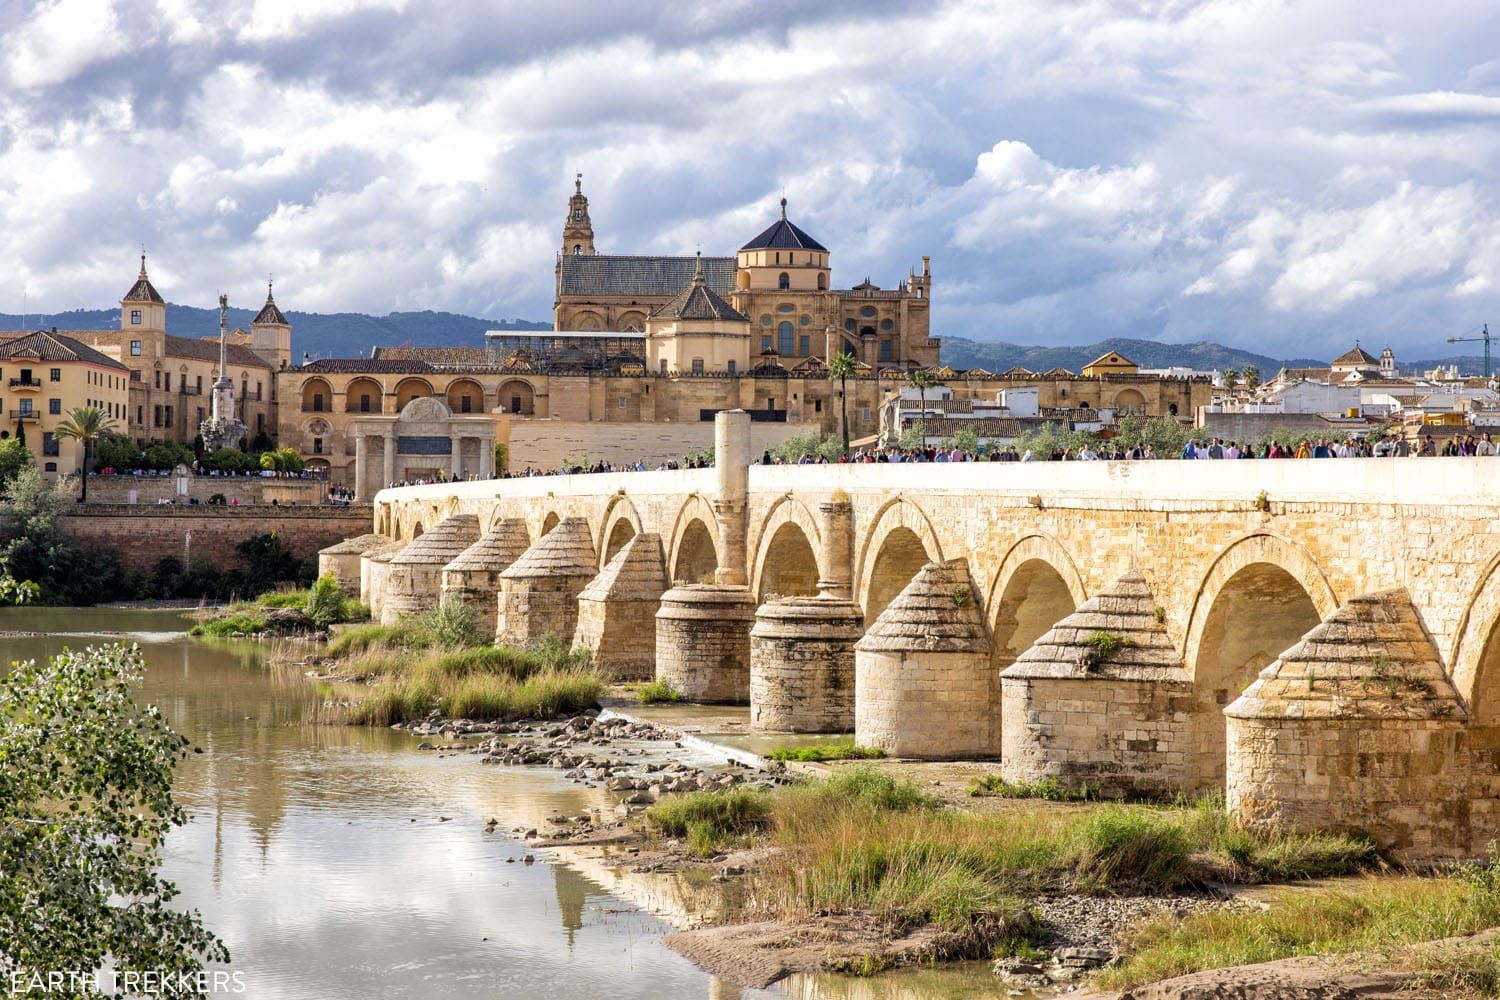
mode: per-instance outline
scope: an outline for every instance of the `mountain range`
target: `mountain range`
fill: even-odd
[[[998,373],[1018,365],[1037,372],[1060,367],[1076,372],[1090,361],[1110,351],[1121,353],[1143,368],[1185,367],[1197,370],[1217,370],[1255,365],[1266,379],[1282,366],[1313,367],[1326,365],[1330,359],[1279,359],[1215,343],[1173,344],[1139,339],[1109,338],[1090,345],[1025,345],[947,337],[943,339],[942,362],[956,369],[979,367]],[[383,317],[351,312],[326,314],[292,311],[286,314],[293,327],[293,356],[295,360],[337,357],[369,357],[375,346],[482,346],[485,330],[547,330],[552,323],[522,319],[488,319],[430,311],[390,313]],[[0,313],[0,329],[32,329],[57,327],[58,331],[113,328],[119,321],[119,309],[77,310],[41,316],[24,317]],[[167,306],[168,330],[180,336],[207,337],[217,334],[218,310],[171,304]],[[1456,363],[1466,374],[1482,372],[1482,359],[1474,355],[1410,361],[1398,358],[1402,371],[1413,372]],[[256,310],[230,308],[230,326],[247,328]]]

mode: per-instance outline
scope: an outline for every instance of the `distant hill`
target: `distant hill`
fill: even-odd
[[[381,318],[353,312],[326,314],[287,311],[287,317],[293,327],[293,358],[298,363],[306,352],[311,358],[368,356],[374,346],[482,346],[486,329],[534,330],[551,329],[551,323],[516,319],[502,320],[477,318],[458,314],[430,311],[391,313]],[[43,316],[26,316],[26,325],[32,329],[57,327],[58,331],[113,328],[119,321],[119,309],[77,310]],[[218,310],[171,304],[167,306],[167,330],[180,336],[203,337],[216,335],[218,327]],[[230,308],[229,327],[248,327],[257,310]],[[21,329],[22,317],[12,314],[0,314],[0,329]]]
[[[1239,349],[1208,342],[1192,344],[1170,344],[1130,338],[1110,338],[1088,346],[1030,346],[999,342],[980,342],[958,337],[944,337],[942,343],[943,362],[956,369],[979,367],[998,373],[1018,365],[1033,371],[1045,371],[1058,366],[1076,372],[1089,362],[1111,351],[1120,353],[1143,368],[1187,367],[1198,370],[1221,370],[1227,367],[1242,368],[1247,364],[1257,365],[1263,377],[1268,377],[1284,366],[1281,360]],[[1288,363],[1294,366],[1314,366],[1328,362],[1296,359]]]

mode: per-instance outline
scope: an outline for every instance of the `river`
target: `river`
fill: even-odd
[[[795,977],[767,991],[743,990],[713,978],[660,943],[670,925],[631,900],[670,910],[680,903],[669,880],[643,886],[621,869],[532,849],[506,831],[539,826],[548,815],[613,804],[603,793],[569,784],[551,769],[493,767],[415,750],[417,740],[392,730],[306,724],[320,699],[311,682],[295,670],[267,665],[264,647],[254,642],[210,643],[187,638],[188,619],[175,612],[114,609],[8,608],[1,611],[0,664],[113,640],[140,643],[149,667],[139,698],[158,704],[175,728],[204,750],[179,766],[176,794],[192,820],[169,836],[163,873],[182,890],[177,905],[197,909],[229,948],[246,996],[258,1000],[369,1000],[373,998],[717,998],[798,997],[807,1000],[927,1000],[1008,995],[979,963],[857,980],[833,976]]]

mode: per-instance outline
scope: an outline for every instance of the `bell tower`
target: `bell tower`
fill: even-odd
[[[562,253],[566,255],[595,256],[594,235],[588,210],[588,200],[581,190],[581,172],[575,177],[575,194],[569,198],[568,214],[563,229]]]

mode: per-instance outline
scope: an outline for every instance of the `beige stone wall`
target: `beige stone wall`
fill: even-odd
[[[855,701],[855,644],[863,632],[860,608],[848,602],[808,599],[769,602],[758,610],[751,636],[749,696],[752,728],[771,731],[842,733],[854,731]]]
[[[664,594],[656,617],[656,678],[666,682],[685,700],[693,702],[745,704],[749,697],[750,628],[754,617],[754,602],[745,588],[692,585],[671,589]]]

